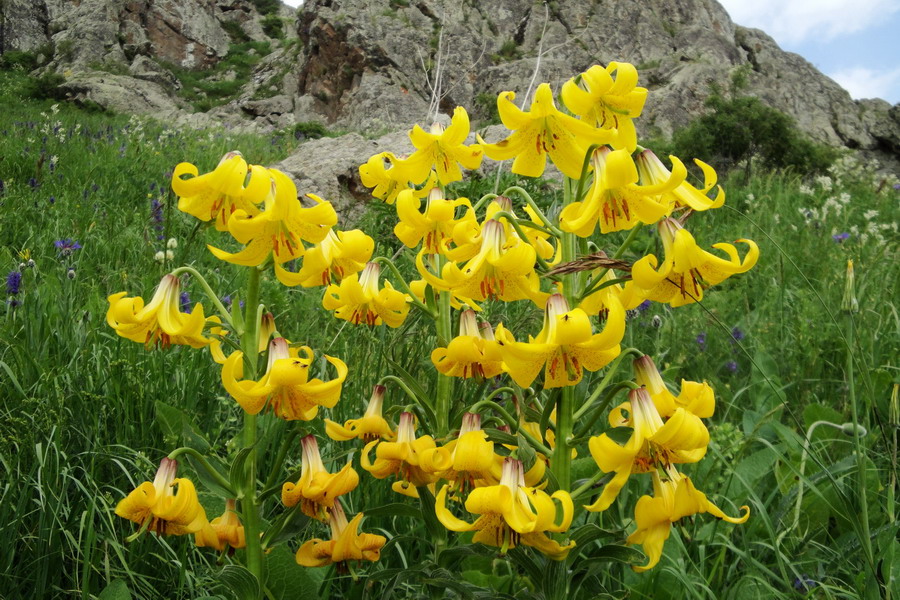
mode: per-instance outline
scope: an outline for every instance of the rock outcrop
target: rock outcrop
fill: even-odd
[[[487,117],[499,90],[527,92],[539,61],[538,78],[556,85],[589,65],[617,60],[635,63],[651,93],[638,127],[643,136],[667,136],[702,113],[713,83],[725,88],[737,73],[746,83],[741,93],[752,95],[794,117],[800,128],[818,142],[871,151],[896,162],[900,144],[896,107],[877,101],[853,101],[847,92],[798,55],[782,51],[766,33],[734,25],[724,8],[713,0],[666,0],[650,3],[636,1],[602,2],[583,0],[546,3],[528,0],[390,2],[389,6],[358,0],[308,0],[299,13],[298,34],[306,44],[296,67],[298,120],[317,118],[351,130],[377,132],[427,120],[434,89],[440,95],[439,110],[446,113],[459,103],[478,116]]]

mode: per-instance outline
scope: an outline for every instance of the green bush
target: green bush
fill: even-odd
[[[260,14],[265,15],[273,14],[278,12],[281,3],[277,0],[251,0],[253,5],[254,5]]]
[[[278,39],[284,39],[284,24],[281,18],[275,14],[268,14],[262,19],[261,24],[263,31],[268,37]]]
[[[25,85],[26,94],[30,97],[36,99],[43,99],[62,100],[66,98],[66,93],[61,87],[65,81],[65,77],[56,73],[46,73],[37,77],[29,78]]]
[[[758,98],[746,96],[727,99],[716,92],[706,100],[706,106],[712,110],[674,134],[671,152],[681,157],[702,157],[716,168],[726,171],[741,166],[749,172],[753,160],[758,161],[766,170],[788,169],[803,175],[824,172],[832,164],[836,156],[834,150],[809,140],[799,130],[791,117],[762,103]]]
[[[293,132],[295,139],[317,139],[331,135],[328,130],[321,122],[309,121],[307,122],[301,122],[296,124],[293,129]]]
[[[7,70],[11,70],[16,69],[26,71],[31,71],[39,66],[37,56],[35,53],[27,51],[18,51],[12,50],[3,53],[0,57],[0,69]]]

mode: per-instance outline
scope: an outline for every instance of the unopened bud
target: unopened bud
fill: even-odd
[[[859,425],[855,425],[852,423],[848,422],[841,425],[840,428],[845,435],[857,437],[863,437],[867,435],[867,430],[863,426]]]
[[[841,306],[841,311],[848,313],[854,313],[858,312],[859,308],[858,302],[855,291],[855,284],[854,265],[852,260],[848,260],[846,273],[844,293]]]

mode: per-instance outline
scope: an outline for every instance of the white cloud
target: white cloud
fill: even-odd
[[[847,90],[854,99],[869,98],[891,98],[896,87],[900,82],[900,68],[888,71],[858,67],[839,69],[827,75]]]
[[[281,0],[283,3],[287,5],[295,8],[303,4],[305,0]]]
[[[854,33],[881,22],[889,15],[900,10],[900,4],[895,0],[757,0],[753,2],[746,0],[719,0],[737,24],[760,28],[781,43],[790,45],[815,37],[827,41],[844,34]]]

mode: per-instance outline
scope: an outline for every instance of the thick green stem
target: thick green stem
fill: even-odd
[[[436,436],[441,439],[449,433],[450,425],[450,409],[452,393],[453,378],[438,372],[435,412],[436,416]],[[451,292],[441,291],[438,302],[439,313],[436,322],[438,344],[446,347],[452,338],[451,309]],[[439,262],[443,263],[443,256]],[[439,264],[441,271],[443,264]]]
[[[255,448],[257,440],[257,416],[244,413],[243,446],[251,449],[247,462],[244,497],[241,501],[245,532],[248,570],[255,575],[260,583],[264,583],[263,568],[263,554],[260,539],[261,527],[257,497],[257,454]],[[259,322],[257,317],[259,297],[260,271],[256,268],[251,268],[248,282],[245,311],[245,331],[242,337],[242,345],[244,357],[245,378],[255,380],[257,375]]]
[[[575,390],[575,385],[562,388],[557,407],[556,436],[556,444],[551,457],[551,469],[556,479],[559,489],[569,491],[571,483],[571,449],[569,444],[572,434],[574,421],[573,417]]]
[[[187,266],[183,266],[174,270],[171,274],[177,276],[183,273],[188,273],[200,284],[207,296],[216,307],[222,319],[234,330],[234,325],[229,312],[224,306],[203,276],[197,271],[191,267]]]

